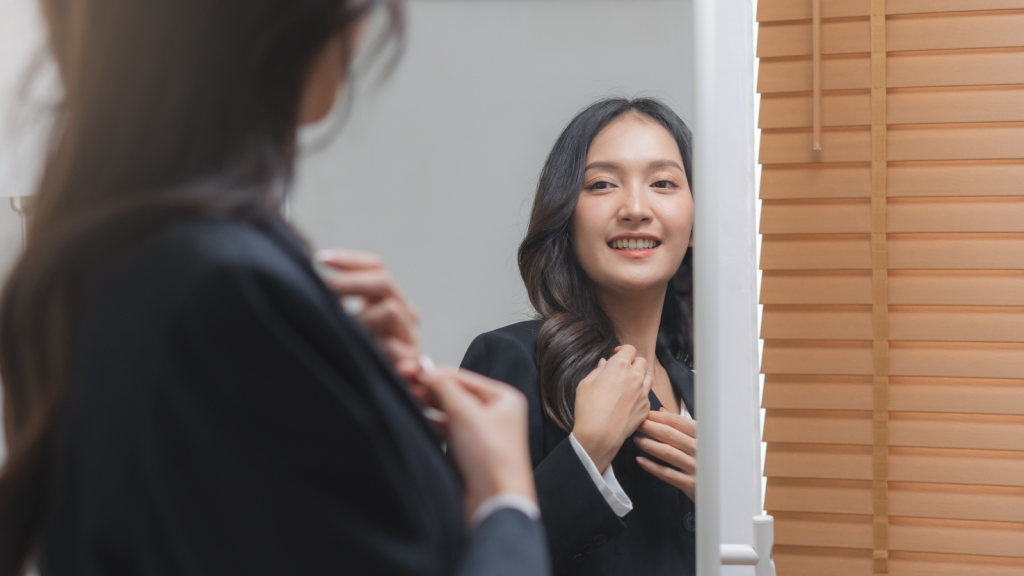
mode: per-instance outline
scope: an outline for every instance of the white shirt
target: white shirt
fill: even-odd
[[[619,517],[623,517],[633,509],[632,502],[622,489],[616,478],[611,463],[603,474],[600,473],[589,455],[575,437],[571,433],[569,439],[575,451],[588,473],[590,477],[608,504]],[[692,418],[684,403],[680,402],[681,406],[681,415],[687,418]]]

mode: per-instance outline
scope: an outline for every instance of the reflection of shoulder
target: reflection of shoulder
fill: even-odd
[[[527,353],[532,360],[534,356],[538,334],[543,323],[543,320],[529,320],[508,325],[488,333],[482,336],[494,335],[490,337],[498,341],[505,340],[508,344],[517,343],[521,349]]]
[[[537,336],[542,323],[539,319],[512,324],[477,336],[468,349],[461,365],[464,368],[498,380],[507,382],[522,389],[529,382],[536,382],[536,366],[534,358]]]

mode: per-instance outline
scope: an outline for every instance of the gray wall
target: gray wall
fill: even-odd
[[[688,120],[692,109],[692,49],[689,0],[438,0],[409,2],[408,48],[396,72],[381,87],[363,86],[355,92],[351,116],[340,136],[326,149],[301,159],[291,209],[292,219],[317,248],[339,246],[379,252],[421,315],[423,349],[441,363],[457,364],[474,335],[529,317],[531,310],[516,267],[515,253],[526,227],[537,175],[557,135],[576,112],[601,96],[646,94],[662,98]]]

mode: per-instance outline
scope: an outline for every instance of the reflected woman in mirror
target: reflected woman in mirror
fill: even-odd
[[[694,213],[691,191],[691,135],[683,120],[657,99],[615,99],[596,102],[573,119],[558,138],[541,173],[527,233],[518,253],[519,268],[538,318],[479,335],[468,348],[462,367],[513,384],[528,397],[531,453],[539,498],[556,572],[594,575],[695,574],[695,422],[693,418],[691,233]]]

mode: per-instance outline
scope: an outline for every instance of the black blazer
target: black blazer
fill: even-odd
[[[40,563],[42,575],[300,574],[463,575],[543,575],[549,571],[542,526],[516,511],[503,509],[466,535],[460,485],[421,409],[362,330],[346,316],[311,267],[305,251],[280,221],[261,226],[237,221],[195,219],[160,231],[107,266],[84,295],[82,319],[73,340],[73,355],[51,477],[51,504],[43,529]]]
[[[641,468],[634,458],[642,453],[632,441],[626,441],[612,462],[615,476],[633,504],[633,510],[620,520],[601,495],[574,451],[567,434],[549,419],[541,404],[535,355],[537,334],[541,321],[528,321],[515,324],[479,336],[471,343],[461,367],[513,384],[526,395],[529,403],[530,446],[540,505],[556,573],[594,575],[695,575],[695,527],[694,504],[682,491],[652,476]],[[689,368],[673,357],[665,346],[658,345],[658,358],[667,371],[673,386],[691,414],[695,414],[693,399],[693,375]],[[651,410],[658,410],[662,406],[652,391],[650,395]]]

